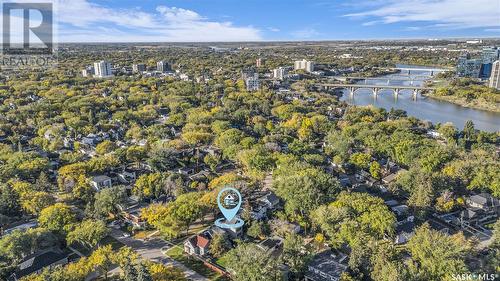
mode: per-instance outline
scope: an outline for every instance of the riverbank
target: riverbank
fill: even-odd
[[[437,87],[437,89],[427,95],[428,97],[452,103],[463,107],[482,110],[496,113],[500,113],[500,91],[495,89],[490,88],[480,81],[476,81],[475,79],[459,78],[461,79],[455,79],[448,81],[444,81],[440,83],[430,83],[429,86]]]
[[[497,113],[500,113],[500,103],[493,103],[480,99],[469,100],[466,98],[454,96],[441,96],[431,93],[422,94],[429,98],[447,102],[467,108],[475,109],[480,110]]]

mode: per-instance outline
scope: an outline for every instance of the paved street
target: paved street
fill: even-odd
[[[184,266],[184,265],[170,258],[162,253],[161,249],[164,247],[168,248],[171,244],[164,240],[156,238],[149,239],[147,242],[129,237],[124,237],[123,234],[125,233],[120,230],[113,229],[111,232],[111,236],[112,236],[119,241],[135,250],[139,254],[145,259],[166,264],[170,264],[184,271],[185,275],[191,280],[198,281],[206,281],[210,280],[206,278]]]

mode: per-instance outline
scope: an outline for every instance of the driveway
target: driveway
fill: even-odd
[[[155,238],[149,239],[146,241],[135,239],[132,237],[123,237],[124,232],[120,230],[112,229],[111,236],[127,246],[132,248],[140,255],[145,259],[161,263],[168,265],[172,265],[182,270],[187,278],[194,281],[210,281],[196,272],[188,268],[181,263],[176,261],[169,257],[163,254],[161,250],[164,247],[168,247],[172,246],[166,241],[161,239]]]

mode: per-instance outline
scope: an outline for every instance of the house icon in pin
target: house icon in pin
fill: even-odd
[[[235,197],[231,194],[228,194],[224,199],[224,205],[226,205],[228,207],[233,207],[237,205],[235,201]]]

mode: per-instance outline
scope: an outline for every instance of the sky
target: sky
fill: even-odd
[[[52,0],[57,2],[58,42],[206,42],[229,41],[274,41],[309,40],[391,39],[416,38],[453,38],[500,37],[500,0],[318,0],[134,0]]]

